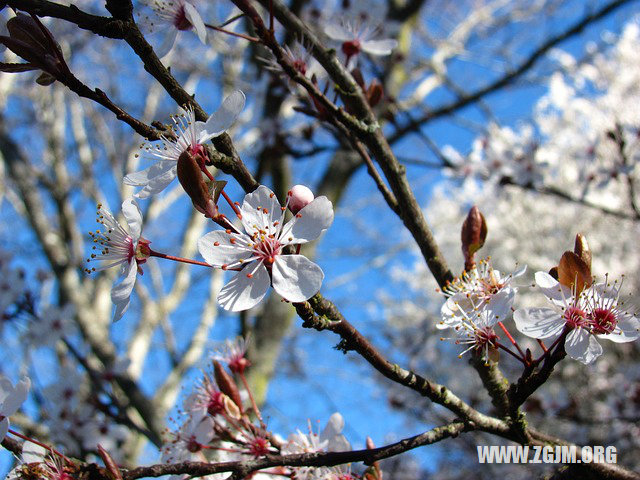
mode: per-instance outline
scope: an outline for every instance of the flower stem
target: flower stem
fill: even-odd
[[[197,265],[204,266],[212,268],[212,266],[204,262],[199,261],[170,255],[164,254],[150,249],[150,256],[176,261],[184,263]]]
[[[545,345],[543,341],[539,339],[535,339],[537,340],[537,342],[543,350],[544,353],[547,353],[548,350]]]
[[[507,347],[499,342],[494,342],[497,347],[502,349],[524,364],[525,362],[526,364],[524,357],[521,357],[517,355],[517,354]]]
[[[240,375],[241,380],[247,392],[253,409],[260,423],[262,429],[266,432],[266,425],[263,420],[261,413],[257,405],[250,389],[247,381],[245,376],[243,372],[241,372]]]
[[[234,203],[223,189],[220,193],[225,199],[233,210],[236,215],[238,219],[242,219],[242,215],[237,205]]]
[[[572,329],[565,325],[564,329],[562,333],[552,344],[539,358],[534,361],[535,366],[541,362],[541,361],[551,354],[552,350],[562,341],[563,341],[571,330]]]
[[[508,331],[502,322],[498,322],[498,324],[502,330],[511,342],[516,348],[520,354],[523,360],[525,357],[525,355],[518,344],[512,336]]]
[[[260,43],[260,39],[247,35],[240,33],[233,32],[220,27],[205,23],[205,26],[210,29],[224,33],[233,36],[247,40],[256,43]]]

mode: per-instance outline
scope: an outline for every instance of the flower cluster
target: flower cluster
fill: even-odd
[[[309,424],[309,434],[298,431],[290,435],[287,440],[269,431],[247,385],[243,370],[249,366],[243,354],[247,344],[241,338],[235,342],[227,344],[225,354],[213,358],[226,358],[233,377],[215,359],[211,369],[203,374],[183,404],[184,421],[175,431],[170,433],[162,449],[162,463],[172,463],[189,460],[211,460],[213,455],[216,461],[234,461],[260,457],[270,454],[285,454],[345,451],[350,449],[350,444],[342,433],[345,419],[338,413],[334,413],[321,433],[315,433]],[[283,476],[300,479],[318,479],[331,478],[342,469],[321,467],[279,467],[258,471],[259,478],[279,478]],[[239,389],[236,379],[241,379],[245,389]],[[243,365],[241,369],[236,368],[239,364]]]
[[[493,328],[499,321],[505,320],[509,317],[514,302],[517,289],[513,284],[513,279],[523,274],[526,269],[526,265],[512,274],[503,275],[492,267],[490,258],[479,262],[445,287],[444,292],[448,297],[441,309],[441,322],[436,326],[440,329],[453,329],[456,337],[450,338],[457,344],[470,345],[460,356],[470,350],[481,352],[481,356],[486,362],[496,350],[496,341],[498,337]]]
[[[240,91],[235,91],[224,100],[220,108],[209,117],[206,122],[196,121],[194,111],[190,107],[173,117],[174,126],[171,137],[166,137],[157,143],[143,146],[145,153],[152,159],[156,161],[153,165],[141,171],[125,175],[124,184],[143,188],[134,195],[138,198],[147,198],[164,190],[177,176],[178,161],[184,152],[200,158],[202,162],[201,169],[208,158],[204,145],[213,138],[222,134],[231,127],[244,107],[245,101],[245,94]]]
[[[625,306],[626,302],[620,298],[621,282],[606,282],[594,284],[579,292],[562,284],[545,272],[537,272],[535,276],[536,283],[547,298],[551,306],[522,309],[514,311],[514,320],[519,331],[533,338],[555,342],[562,334],[566,335],[565,350],[569,356],[586,364],[593,362],[602,352],[602,348],[596,339],[604,339],[619,343],[630,342],[640,337],[640,322],[633,312],[628,311]]]
[[[218,295],[218,302],[225,309],[233,311],[247,310],[258,304],[266,295],[270,286],[288,302],[302,302],[319,292],[324,276],[320,267],[299,253],[301,245],[318,238],[333,222],[333,210],[331,202],[324,196],[316,198],[308,188],[300,185],[294,186],[287,195],[285,206],[281,206],[274,193],[263,185],[246,196],[240,209],[224,192],[225,182],[216,182],[207,168],[210,163],[209,152],[204,143],[226,131],[235,121],[245,104],[245,95],[239,90],[226,98],[220,108],[204,122],[195,121],[194,111],[190,108],[174,120],[175,128],[171,136],[166,136],[156,145],[145,145],[146,152],[157,160],[155,164],[141,171],[129,174],[124,179],[125,184],[142,187],[134,196],[145,198],[160,192],[177,176],[196,209],[224,227],[225,231],[213,231],[198,240],[198,248],[209,266],[238,272]],[[90,260],[106,260],[110,263],[87,271],[95,271],[120,265],[123,280],[112,289],[112,299],[116,307],[113,320],[121,318],[129,306],[131,293],[142,265],[151,255],[191,263],[203,263],[161,254],[150,249],[150,242],[141,237],[142,217],[139,207],[133,199],[127,199],[121,207],[129,228],[121,227],[110,212],[99,206],[98,221],[106,227],[105,231],[90,232],[95,244]],[[218,210],[217,203],[220,194],[226,198],[243,226],[244,234]],[[288,209],[294,214],[290,221],[285,222]],[[203,174],[209,179],[209,184],[204,181]]]
[[[125,426],[117,424],[101,410],[102,404],[97,392],[91,388],[87,377],[76,369],[70,366],[62,367],[58,374],[58,380],[47,385],[42,391],[42,396],[47,406],[48,415],[45,423],[55,444],[64,447],[65,451],[77,454],[85,450],[94,450],[98,444],[107,450],[116,458],[120,458],[124,453],[122,447],[123,443],[127,437],[128,430]]]

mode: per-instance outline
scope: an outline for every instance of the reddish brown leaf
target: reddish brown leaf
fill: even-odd
[[[591,273],[589,267],[579,256],[572,252],[566,251],[563,255],[558,266],[558,281],[562,284],[572,289],[575,289],[576,295],[579,295],[583,290],[591,285],[592,281]]]
[[[580,233],[578,233],[575,240],[574,253],[583,260],[591,272],[592,258],[592,253],[589,246],[585,236]]]

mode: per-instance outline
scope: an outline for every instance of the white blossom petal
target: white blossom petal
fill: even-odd
[[[15,413],[24,401],[26,400],[30,386],[30,378],[24,377],[15,387],[11,393],[4,399],[0,414],[4,416],[9,416]]]
[[[320,435],[320,441],[328,440],[336,435],[341,434],[345,424],[343,416],[338,412],[334,412],[328,420],[327,424]]]
[[[154,48],[154,51],[157,57],[163,60],[166,60],[174,45],[179,31],[175,28],[170,27],[166,29],[166,33],[164,33],[161,44]]]
[[[163,174],[168,170],[169,170],[177,164],[173,161],[164,161],[160,160],[149,167],[140,171],[127,174],[122,181],[127,185],[134,186],[143,186],[148,184],[151,179]]]
[[[130,235],[134,244],[137,242],[141,234],[142,224],[142,214],[139,207],[133,198],[127,198],[122,204],[122,212],[128,224]]]
[[[585,364],[591,364],[596,358],[602,354],[602,348],[594,336],[589,333],[586,329],[578,328],[573,330],[567,335],[565,343],[565,350],[570,357],[579,361]]]
[[[202,125],[200,134],[198,139],[201,144],[214,137],[219,135],[231,127],[244,107],[246,98],[242,91],[238,90],[230,94],[223,102],[219,109],[210,116],[206,122]]]
[[[566,299],[572,297],[570,289],[562,285],[548,273],[539,271],[535,273],[535,281],[545,296],[547,296],[554,304],[562,306],[566,304]]]
[[[206,444],[210,442],[214,436],[214,419],[210,417],[206,417],[200,421],[196,427],[193,432],[196,441],[201,444]]]
[[[131,260],[126,268],[125,276],[119,284],[113,286],[111,293],[111,298],[116,307],[113,318],[113,322],[119,320],[125,313],[129,306],[131,293],[135,284],[137,273],[137,261]]]
[[[273,192],[265,186],[261,185],[253,192],[246,195],[241,208],[243,226],[246,232],[250,235],[259,230],[269,233],[276,233],[276,229],[273,225],[274,219],[279,219],[282,215],[281,205]]]
[[[187,19],[191,24],[193,26],[196,33],[201,42],[206,45],[207,43],[207,31],[204,23],[200,15],[192,4],[186,1],[184,3],[184,12]]]
[[[538,339],[556,338],[562,333],[565,323],[557,312],[552,309],[546,308],[529,308],[516,310],[513,315],[516,327],[520,332],[530,337]]]
[[[49,452],[50,451],[41,446],[27,440],[23,445],[22,450],[22,455],[21,455],[23,463],[41,463]]]
[[[306,243],[317,238],[322,232],[330,227],[334,218],[332,203],[326,196],[320,196],[315,199],[298,212],[294,218],[285,225],[280,235],[280,241],[284,244],[299,244]]]
[[[237,244],[233,244],[229,241],[233,238],[238,239],[242,236],[233,233],[229,234],[224,231],[214,231],[205,235],[198,240],[198,250],[207,263],[213,266],[220,267],[223,265],[228,265],[248,258],[252,256],[252,252],[239,248]],[[216,246],[216,242],[220,244]]]
[[[320,289],[324,276],[322,269],[317,265],[302,255],[278,255],[275,260],[272,270],[273,286],[277,293],[290,302],[300,302],[308,299],[317,293]]]
[[[334,452],[351,450],[351,445],[344,435],[341,433],[344,427],[344,420],[341,414],[336,411],[330,418],[325,427],[320,435],[320,442],[327,442],[327,451]]]
[[[331,23],[326,25],[324,29],[324,33],[333,40],[344,42],[354,40],[355,38],[354,34],[347,29],[343,26],[338,23]]]
[[[491,314],[494,318],[499,317],[493,322],[503,321],[510,313],[515,300],[516,291],[512,288],[506,288],[491,296],[488,303],[487,308],[491,310]]]
[[[259,303],[266,294],[270,285],[270,277],[265,267],[260,263],[257,268],[252,268],[252,264],[246,267],[235,275],[221,290],[218,296],[218,302],[221,307],[227,310],[235,312],[250,309]],[[253,274],[251,278],[247,277],[250,268]]]
[[[174,161],[158,161],[157,163],[141,171],[132,173],[124,177],[124,183],[133,186],[141,186],[145,187],[133,195],[138,198],[147,198],[162,191],[177,175],[177,163]]]
[[[395,39],[384,39],[382,40],[368,40],[361,43],[362,50],[372,55],[388,55],[397,47],[398,43]]]

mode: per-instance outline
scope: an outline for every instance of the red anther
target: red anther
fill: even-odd
[[[220,246],[220,244],[217,240],[215,243],[214,241],[214,246]]]

